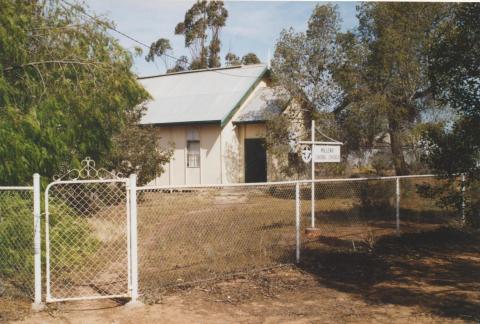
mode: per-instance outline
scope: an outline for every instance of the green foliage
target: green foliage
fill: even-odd
[[[275,168],[279,174],[287,177],[288,178],[301,178],[306,173],[308,164],[304,163],[298,152],[294,152],[290,144],[291,142],[296,140],[296,134],[290,131],[291,116],[287,114],[280,114],[268,116],[266,126],[268,131],[266,133],[266,148],[270,155],[276,159],[277,163]]]
[[[443,174],[465,173],[469,179],[480,179],[480,68],[480,27],[478,20],[480,13],[480,4],[476,3],[454,5],[449,13],[439,25],[434,36],[437,41],[433,43],[430,50],[429,75],[432,85],[433,93],[443,104],[451,106],[457,112],[457,118],[449,128],[430,128],[425,133],[429,144],[427,160],[436,172]]]
[[[391,170],[392,166],[392,160],[390,155],[383,152],[378,152],[380,153],[377,153],[373,156],[371,164],[373,168],[378,176],[386,176],[388,171]]]
[[[117,135],[113,138],[113,148],[111,156],[111,167],[125,175],[133,173],[137,173],[137,180],[139,185],[146,184],[160,174],[164,172],[163,165],[169,162],[174,150],[166,148],[162,149],[160,143],[160,137],[155,135],[155,129],[151,127],[144,127],[133,125],[125,128]],[[155,151],[158,154],[150,154]]]
[[[476,3],[463,3],[450,6],[450,10],[439,23],[432,37],[435,41],[431,45],[429,49],[430,58],[428,68],[432,95],[443,104],[452,107],[456,113],[456,117],[443,127],[431,127],[425,129],[426,149],[425,159],[436,173],[450,179],[450,184],[455,182],[451,175],[462,173],[466,175],[465,191],[471,194],[467,200],[466,213],[468,225],[480,226],[478,183],[480,176],[480,103],[480,26],[478,22],[480,15],[480,5]],[[449,203],[459,210],[461,207],[459,193],[451,190],[444,190],[439,201]]]
[[[138,115],[139,104],[147,99],[148,95],[137,82],[130,70],[132,63],[131,55],[120,46],[117,40],[107,34],[108,21],[90,20],[81,14],[83,7],[65,8],[56,1],[36,2],[24,2],[1,0],[0,6],[0,184],[15,184],[30,183],[32,173],[37,172],[50,178],[58,171],[61,165],[75,166],[86,156],[90,156],[101,165],[108,161],[112,145],[112,138],[122,130],[133,115]]]
[[[149,52],[145,58],[147,62],[154,61],[155,57],[158,56],[163,56],[167,51],[172,49],[169,40],[164,38],[160,38],[155,42],[152,43],[150,47]]]
[[[267,125],[268,129],[267,147],[272,155],[276,155],[285,160],[281,156],[293,151],[291,144],[309,138],[309,130],[299,125],[308,125],[313,118],[317,121],[317,125],[326,134],[333,137],[337,135],[336,123],[334,119],[333,110],[341,96],[341,90],[332,77],[332,68],[338,57],[337,53],[336,38],[339,31],[339,15],[335,6],[329,5],[317,5],[308,22],[308,28],[306,32],[295,32],[292,28],[282,31],[276,46],[272,66],[273,81],[276,87],[275,95],[291,106],[288,112],[284,112],[280,117],[270,119]],[[291,163],[282,168],[282,172],[288,176],[294,173],[299,174],[304,173],[306,165],[302,160],[290,158]]]
[[[388,210],[392,210],[392,204],[391,199],[395,198],[395,185],[393,182],[378,180],[368,180],[370,181],[360,183],[360,190],[359,194],[360,202],[360,206],[366,215],[373,214],[377,214],[381,215],[384,211]]]
[[[474,117],[480,115],[480,85],[478,79],[480,75],[479,67],[480,63],[480,27],[478,21],[480,14],[480,3],[464,3],[453,5],[446,16],[439,24],[433,36],[436,40],[430,47],[429,74],[433,90],[438,98],[451,106],[465,116]]]
[[[404,151],[405,138],[413,126],[419,119],[421,112],[429,102],[423,90],[429,87],[427,73],[428,49],[431,39],[429,35],[448,6],[442,4],[408,3],[363,3],[358,8],[359,26],[358,35],[347,34],[341,38],[341,45],[346,61],[337,67],[336,78],[345,90],[344,103],[338,108],[344,126],[353,128],[353,136],[349,135],[348,139],[353,140],[353,148],[361,145],[357,138],[364,138],[364,143],[371,146],[375,136],[382,132],[389,134],[393,163],[397,174],[409,174],[409,168],[405,160]],[[367,123],[365,129],[352,124],[350,120],[365,117],[361,123]],[[362,128],[368,132],[361,132]],[[369,115],[376,118],[368,118]]]
[[[33,274],[33,227],[32,204],[31,200],[23,197],[17,193],[7,195],[0,195],[0,251],[1,255],[0,268],[0,282],[5,283],[11,283],[24,294],[31,295],[33,286],[32,278]],[[1,290],[6,287],[0,287]]]
[[[329,5],[317,5],[309,20],[307,32],[295,32],[292,28],[282,31],[276,45],[272,66],[273,78],[283,91],[287,91],[288,95],[302,105],[302,109],[308,110],[310,116],[316,111],[331,112],[341,97],[341,90],[332,77],[332,68],[337,58],[336,36],[339,31],[339,15],[335,6]]]
[[[12,284],[24,294],[31,296],[33,292],[33,238],[34,228],[32,212],[32,202],[31,197],[24,197],[17,193],[0,196],[0,205],[1,209],[0,220],[0,251],[1,255],[0,270],[0,281]],[[62,264],[69,267],[80,266],[88,256],[96,251],[100,242],[92,235],[92,231],[80,217],[76,216],[69,207],[62,202],[53,202],[50,206],[50,238],[52,242],[59,240],[67,241],[71,244],[61,246],[51,257],[51,262],[58,265]],[[42,255],[45,256],[45,238],[42,234]]]
[[[220,58],[219,56],[221,43],[219,36],[221,28],[225,26],[226,20],[228,16],[228,12],[224,7],[223,1],[210,1],[202,0],[197,2],[186,12],[184,21],[177,24],[175,28],[175,34],[185,36],[185,47],[189,47],[192,51],[191,69],[211,68],[220,66]],[[209,40],[209,46],[205,45]]]
[[[241,62],[243,65],[260,64],[261,62],[260,60],[255,53],[248,53],[242,57]]]
[[[220,53],[221,49],[220,31],[226,25],[226,21],[228,17],[228,12],[224,5],[223,1],[216,1],[198,0],[185,14],[184,20],[178,23],[174,29],[175,35],[183,35],[185,39],[185,47],[190,49],[191,57],[189,60],[186,56],[182,56],[177,59],[174,66],[167,69],[167,73],[179,72],[189,70],[203,69],[221,67]],[[166,52],[171,49],[169,40],[161,38],[151,44],[149,53],[146,57],[146,62],[153,61],[155,57],[164,57]],[[261,63],[255,53],[248,53],[241,58],[230,52],[225,55],[225,63],[227,66],[255,64]]]
[[[230,52],[226,54],[225,58],[225,62],[227,66],[235,66],[243,64],[240,58],[240,57],[235,54],[231,52]]]
[[[167,69],[167,73],[173,73],[178,72],[185,71],[189,69],[188,60],[189,59],[185,56],[180,56],[180,58],[178,58],[173,68],[171,68]]]
[[[50,242],[69,242],[69,244],[55,244],[55,253],[51,254],[51,263],[57,267],[63,266],[66,270],[81,266],[87,258],[96,252],[100,246],[100,242],[93,234],[92,230],[85,221],[84,217],[76,214],[73,208],[70,207],[63,201],[58,200],[49,202],[49,224],[50,228],[49,232]]]

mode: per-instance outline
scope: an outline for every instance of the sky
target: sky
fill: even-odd
[[[221,34],[222,50],[221,55],[222,59],[228,51],[232,51],[240,57],[249,52],[255,52],[262,62],[266,62],[269,56],[273,56],[276,41],[283,29],[293,27],[297,32],[306,30],[308,20],[316,4],[327,2],[271,1],[224,1],[229,14],[226,25],[222,30]],[[174,29],[177,23],[183,20],[185,13],[195,1],[149,0],[84,0],[90,11],[114,21],[118,30],[146,44],[150,44],[159,38],[166,38],[170,40],[173,50],[170,54],[176,57],[183,55],[190,56],[188,50],[184,46],[184,37],[180,35],[174,35]],[[158,58],[153,62],[146,62],[144,57],[148,49],[144,48],[144,55],[135,59],[133,71],[139,76],[145,76],[165,73],[165,61]],[[355,14],[355,2],[330,2],[337,4],[342,20],[341,28],[344,32],[357,26],[357,20]],[[132,51],[138,44],[112,31],[112,36],[116,37],[124,47]],[[166,59],[168,64],[173,65],[174,59]]]

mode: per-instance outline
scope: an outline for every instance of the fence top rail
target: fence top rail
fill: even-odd
[[[0,186],[0,191],[17,190],[32,190],[35,188],[32,186]]]
[[[60,180],[54,181],[49,183],[49,185],[62,184],[83,183],[105,183],[122,182],[126,182],[130,179],[126,178],[121,178],[117,179],[94,179],[74,180]]]
[[[425,174],[423,175],[414,175],[398,176],[376,177],[350,178],[337,178],[325,179],[305,180],[270,182],[248,183],[215,184],[206,184],[184,185],[153,185],[141,186],[137,187],[137,190],[157,190],[180,189],[203,188],[212,188],[235,187],[247,187],[280,185],[290,185],[315,183],[334,182],[349,182],[373,180],[390,180],[410,178],[421,178],[434,177],[437,175],[429,174]]]
[[[48,192],[52,186],[62,184],[72,184],[93,183],[124,183],[128,185],[128,178],[121,178],[119,179],[102,179],[82,180],[59,180],[51,182],[46,186],[45,192]]]

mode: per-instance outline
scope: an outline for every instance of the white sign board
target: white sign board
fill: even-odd
[[[317,163],[334,162],[341,162],[340,153],[340,145],[313,145],[313,162]]]

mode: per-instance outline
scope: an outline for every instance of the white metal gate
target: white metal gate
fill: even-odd
[[[46,302],[106,298],[131,297],[130,282],[130,218],[129,179],[114,176],[107,180],[101,172],[105,170],[95,170],[93,160],[88,159],[83,162],[83,169],[70,171],[66,174],[73,180],[57,180],[47,186],[45,194],[46,228]]]

